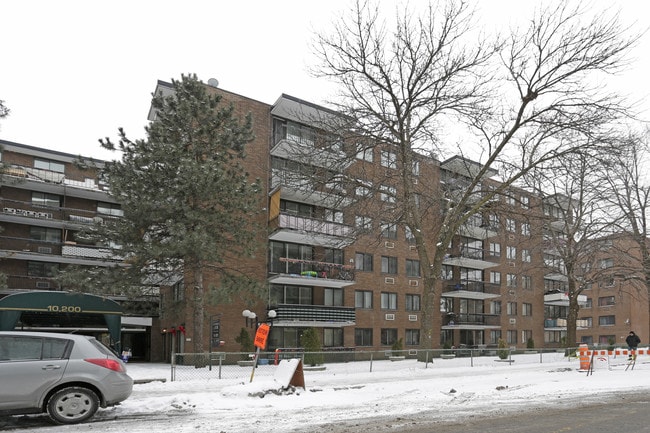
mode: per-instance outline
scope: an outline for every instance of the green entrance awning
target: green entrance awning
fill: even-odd
[[[29,326],[54,327],[63,327],[106,326],[113,341],[119,346],[121,327],[122,308],[117,302],[100,296],[78,293],[47,291],[31,291],[29,292],[12,294],[0,299],[0,330],[4,331],[13,330],[19,322]]]

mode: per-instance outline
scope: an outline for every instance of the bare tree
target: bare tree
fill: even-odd
[[[588,21],[579,9],[570,9],[566,1],[538,11],[523,32],[514,31],[504,40],[483,35],[473,41],[474,16],[466,1],[433,2],[419,15],[407,8],[396,11],[391,21],[382,18],[379,6],[365,1],[357,1],[350,13],[337,23],[332,34],[318,34],[315,45],[322,62],[315,73],[340,83],[340,98],[332,102],[358,129],[365,138],[363,146],[386,148],[395,154],[396,174],[372,173],[386,178],[370,183],[377,193],[393,197],[381,211],[382,219],[405,227],[412,236],[418,252],[424,285],[421,348],[433,348],[436,329],[434,318],[439,302],[442,263],[451,241],[468,219],[485,210],[487,204],[533,169],[552,168],[560,159],[579,152],[585,154],[596,150],[600,142],[592,137],[606,135],[612,121],[626,113],[623,101],[597,81],[604,74],[617,72],[625,63],[625,56],[637,37],[626,33],[616,16],[599,15]],[[415,187],[414,161],[426,154],[430,162],[451,152],[481,160],[476,165],[466,158],[458,159],[463,176],[462,187],[452,191],[438,187],[427,190]],[[484,189],[481,184],[498,170],[502,178],[498,188]],[[463,148],[456,148],[447,137],[465,136]]]

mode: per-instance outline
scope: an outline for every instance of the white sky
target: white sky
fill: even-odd
[[[11,115],[0,122],[0,138],[29,145],[100,158],[115,158],[113,154],[103,151],[96,140],[102,137],[116,137],[118,127],[124,127],[131,138],[143,138],[151,95],[158,80],[170,81],[184,73],[196,73],[205,83],[210,78],[217,78],[222,88],[272,104],[282,92],[321,104],[332,92],[327,83],[310,78],[306,68],[315,61],[308,48],[314,29],[323,29],[351,4],[351,0],[308,1],[302,0],[242,0],[238,1],[196,0],[117,0],[106,2],[79,0],[15,0],[0,2],[0,97],[11,110]],[[650,94],[647,55],[650,50],[649,34],[634,54],[641,60],[621,81],[638,99]],[[511,0],[481,0],[478,4],[488,23],[516,20],[523,10],[532,8],[535,2]],[[596,8],[621,7],[624,21],[640,28],[649,25],[647,19],[650,3],[645,0],[595,0]],[[391,13],[399,0],[381,0]],[[412,5],[423,0],[411,0]]]
[[[44,420],[32,431],[24,417],[2,418],[0,426],[39,433],[63,433],[95,431],[105,433],[141,433],[164,432],[184,433],[207,432],[237,433],[258,431],[268,433],[377,431],[363,426],[362,422],[373,422],[387,430],[398,432],[401,425],[411,429],[423,421],[461,421],[479,416],[503,416],[509,413],[531,410],[567,408],[614,398],[626,392],[648,393],[649,355],[639,355],[634,369],[626,371],[626,355],[595,357],[593,375],[579,372],[580,362],[577,358],[566,359],[562,353],[544,353],[541,364],[539,354],[513,354],[514,364],[495,362],[496,356],[473,357],[473,367],[469,357],[447,360],[437,359],[426,368],[424,364],[411,359],[397,362],[375,361],[371,373],[368,362],[328,364],[325,371],[307,371],[303,373],[306,390],[298,389],[299,393],[278,395],[267,392],[263,398],[248,395],[281,389],[284,384],[274,381],[275,366],[259,366],[250,384],[251,367],[225,366],[220,380],[216,367],[211,372],[191,366],[180,367],[175,376],[184,380],[170,382],[170,366],[162,364],[128,363],[128,374],[135,379],[164,378],[168,381],[134,385],[133,395],[116,407],[98,411],[95,424],[48,427]],[[326,427],[322,424],[337,424]]]

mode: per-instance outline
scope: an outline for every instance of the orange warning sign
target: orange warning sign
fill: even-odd
[[[254,340],[254,345],[260,349],[265,349],[267,341],[270,330],[270,326],[267,324],[261,324],[257,330]]]

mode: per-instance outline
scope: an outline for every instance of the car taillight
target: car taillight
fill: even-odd
[[[126,372],[124,365],[119,361],[114,359],[106,358],[92,358],[90,359],[84,359],[84,361],[118,372]]]

